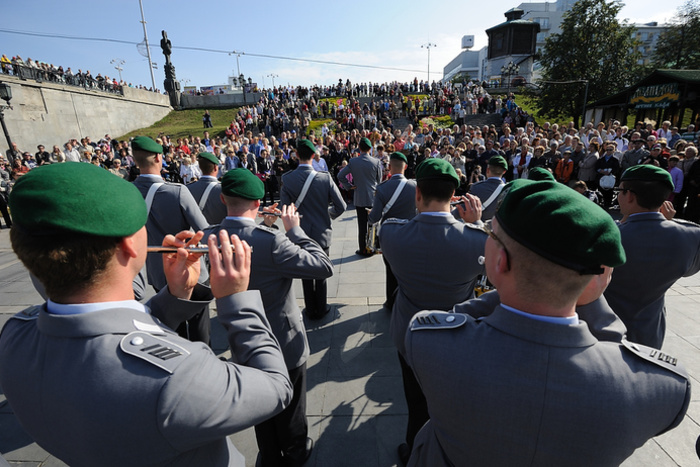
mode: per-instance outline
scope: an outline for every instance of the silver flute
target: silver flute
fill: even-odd
[[[173,253],[177,252],[178,248],[177,247],[163,246],[147,246],[147,253]],[[190,253],[203,253],[205,254],[209,252],[209,246],[201,244],[197,244],[184,248]],[[235,249],[233,245],[231,245],[231,249],[235,252]],[[220,244],[217,248],[221,249]],[[252,246],[251,249],[252,252]]]

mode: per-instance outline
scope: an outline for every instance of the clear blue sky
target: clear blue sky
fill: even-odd
[[[355,0],[351,2],[321,1],[274,1],[264,0],[249,2],[214,0],[191,2],[167,0],[143,0],[153,59],[159,67],[154,71],[157,88],[163,89],[164,59],[159,44],[162,30],[166,30],[174,48],[172,58],[178,80],[190,80],[186,85],[204,86],[226,84],[230,75],[237,75],[236,57],[227,54],[176,49],[181,46],[330,61],[414,70],[407,72],[316,64],[242,55],[240,59],[240,72],[259,84],[271,85],[270,73],[276,75],[275,84],[307,85],[336,83],[340,77],[355,82],[423,79],[427,77],[428,54],[420,45],[430,42],[438,45],[430,51],[431,79],[441,79],[443,67],[460,52],[461,36],[474,34],[476,51],[488,42],[484,30],[505,20],[503,13],[518,5],[520,1],[494,0],[485,3],[451,0],[430,3],[423,1],[394,2]],[[12,2],[5,0],[2,10],[3,28],[27,32],[114,39],[138,43],[144,39],[138,0],[103,2],[92,0],[21,0]],[[0,52],[10,57],[16,55],[55,64],[119,78],[111,59],[125,59],[122,76],[129,83],[151,85],[147,59],[139,54],[135,45],[116,43],[37,37],[0,32]],[[621,16],[633,22],[663,21],[672,17],[684,0],[635,0],[623,9]]]

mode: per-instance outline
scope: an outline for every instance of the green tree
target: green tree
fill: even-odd
[[[577,126],[583,103],[586,86],[582,81],[588,81],[588,103],[621,91],[639,77],[639,68],[637,64],[640,54],[635,50],[636,42],[632,35],[634,28],[625,21],[621,22],[617,20],[617,16],[623,5],[619,0],[608,2],[604,0],[578,0],[564,16],[561,26],[562,32],[548,36],[540,59],[542,66],[542,78],[540,82],[540,92],[537,98],[541,113],[562,118],[573,116]],[[567,84],[561,82],[575,82]]]
[[[659,37],[651,62],[654,68],[689,69],[700,69],[700,49],[698,45],[700,41],[700,3],[696,0],[690,0],[678,8],[676,15],[670,22],[670,28]]]

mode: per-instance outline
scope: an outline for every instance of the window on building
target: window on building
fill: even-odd
[[[549,29],[549,18],[545,17],[537,17],[539,18],[534,18],[534,21],[540,24],[542,30],[543,29]]]

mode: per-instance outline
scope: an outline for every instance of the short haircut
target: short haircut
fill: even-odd
[[[204,175],[210,175],[216,171],[217,165],[206,159],[202,158],[198,158],[199,167]]]
[[[591,280],[592,275],[582,275],[578,272],[555,263],[541,256],[509,237],[503,229],[499,229],[498,236],[506,247],[510,256],[510,266],[514,274],[516,292],[520,298],[530,303],[540,303],[546,300],[549,305],[559,307],[568,305],[576,301]]]
[[[98,282],[101,278],[116,250],[120,237],[104,237],[73,233],[65,233],[49,235],[35,235],[28,233],[15,224],[10,231],[10,238],[13,249],[24,265],[43,285],[49,298],[58,301]]]
[[[637,204],[642,208],[654,210],[659,208],[669,196],[673,190],[669,187],[659,182],[652,181],[630,180],[623,180],[626,189],[628,189],[634,193],[636,198]]]
[[[449,180],[433,179],[424,179],[422,180],[417,180],[417,187],[419,188],[423,198],[426,202],[435,201],[443,202],[451,200],[456,188],[455,182]]]
[[[154,166],[152,165],[157,165],[155,161],[155,154],[137,149],[133,150],[133,157],[136,164],[139,168]]]

